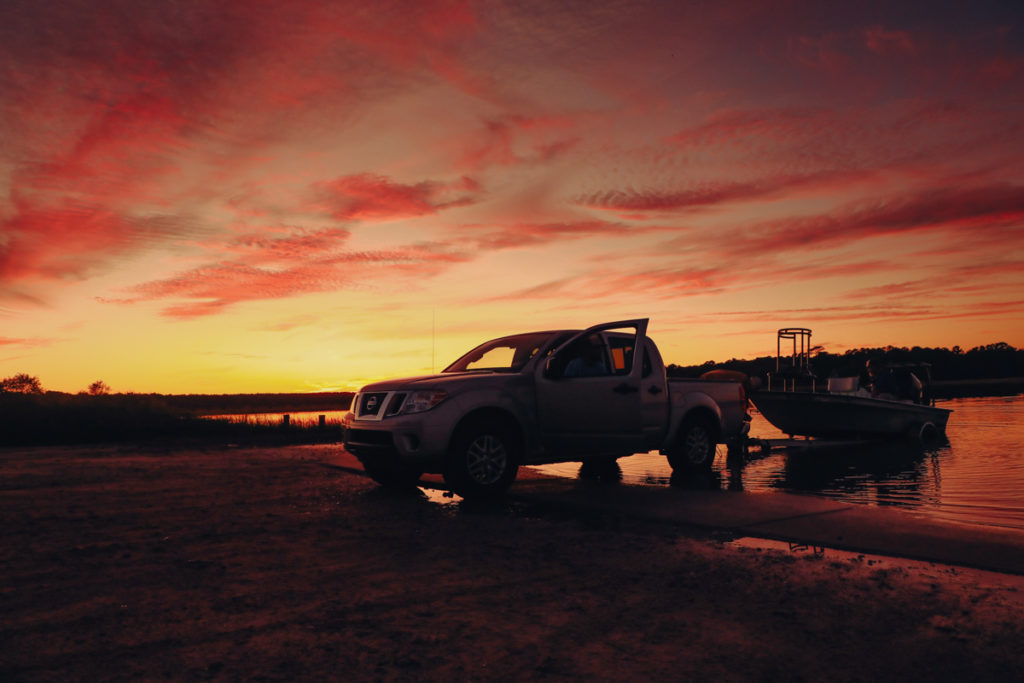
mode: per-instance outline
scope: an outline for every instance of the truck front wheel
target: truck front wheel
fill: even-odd
[[[510,486],[517,474],[520,449],[518,436],[510,426],[499,420],[487,419],[471,423],[460,429],[455,438],[444,473],[444,480],[454,492],[468,499],[493,498],[501,496]]]
[[[685,420],[681,426],[677,438],[675,447],[668,457],[669,462],[674,471],[709,471],[715,456],[716,440],[714,430],[706,420],[700,418],[690,417]]]

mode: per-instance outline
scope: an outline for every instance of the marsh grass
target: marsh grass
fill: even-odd
[[[207,419],[174,405],[166,396],[125,394],[93,396],[49,392],[44,394],[0,393],[0,446],[62,445],[156,440],[208,440],[212,442],[287,444],[332,442],[341,440],[340,420],[329,420],[322,429],[316,420],[298,420],[284,427],[279,420],[238,416],[228,419]]]

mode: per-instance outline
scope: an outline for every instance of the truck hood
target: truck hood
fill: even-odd
[[[383,381],[367,385],[360,389],[360,393],[406,390],[428,389],[441,385],[447,385],[455,383],[462,384],[469,382],[490,380],[498,376],[512,376],[520,373],[485,371],[470,371],[458,373],[445,373],[393,379]]]

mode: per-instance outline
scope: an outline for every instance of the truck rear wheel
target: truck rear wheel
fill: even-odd
[[[680,427],[675,447],[668,456],[669,462],[674,471],[710,471],[714,458],[717,439],[713,428],[707,420],[701,418],[691,417],[686,419]]]
[[[444,472],[444,480],[454,492],[467,499],[496,498],[505,493],[516,477],[521,448],[518,436],[513,428],[500,420],[486,419],[471,423],[457,432]]]

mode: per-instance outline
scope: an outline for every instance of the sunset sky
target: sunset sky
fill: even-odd
[[[196,393],[349,390],[373,379],[438,370],[476,343],[504,334],[644,316],[667,361],[683,364],[774,354],[777,327],[806,326],[829,352],[864,346],[973,346],[1001,341],[1024,347],[1024,4],[1009,2],[552,2],[66,1],[4,0],[0,13],[0,377],[29,372],[48,389],[76,392],[101,379],[116,392]]]

